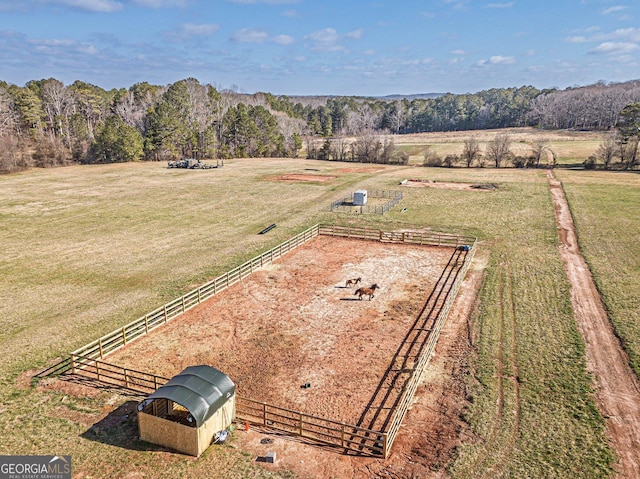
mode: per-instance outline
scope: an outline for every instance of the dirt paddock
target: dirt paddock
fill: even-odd
[[[355,424],[372,396],[408,329],[452,254],[454,249],[388,244],[319,236],[270,265],[192,309],[159,329],[108,357],[108,362],[170,378],[189,365],[208,364],[226,373],[235,382],[239,395],[320,417]],[[380,287],[371,300],[354,295],[355,287],[345,287],[346,279],[362,277],[359,287],[377,283]],[[309,388],[300,387],[308,382]]]
[[[174,320],[106,358],[108,362],[169,377],[192,364],[207,363],[227,373],[236,384],[240,395],[328,418],[353,424],[373,397],[381,375],[394,359],[394,354],[411,321],[415,319],[453,249],[377,243],[319,236]],[[464,387],[464,359],[470,351],[467,327],[487,257],[477,253],[443,329],[431,360],[387,459],[331,453],[322,447],[266,430],[237,428],[233,438],[238,447],[250,454],[263,468],[292,472],[296,478],[332,478],[354,479],[378,477],[411,478],[447,478],[444,468],[455,456],[456,446],[473,439],[462,418],[466,402]],[[347,279],[361,277],[361,284],[378,283],[381,287],[372,300],[359,300],[345,284]],[[96,394],[91,387],[53,379],[40,386],[82,396]],[[105,404],[105,417],[74,418],[89,424],[107,421],[113,402]],[[278,453],[275,465],[259,461],[269,450]],[[308,381],[312,387],[301,388]]]

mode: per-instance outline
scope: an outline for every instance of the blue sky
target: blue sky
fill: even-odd
[[[492,88],[529,85],[541,88],[585,85],[599,81],[616,82],[640,78],[640,1],[630,0],[297,0],[0,0],[0,80],[21,85],[30,80],[55,77],[67,85],[78,79],[108,89],[126,87],[142,81],[165,85],[191,76],[220,88],[232,88],[245,93],[260,91],[291,95],[377,95],[435,92],[466,93]]]

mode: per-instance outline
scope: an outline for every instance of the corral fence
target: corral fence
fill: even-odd
[[[337,212],[357,214],[378,214],[382,215],[387,212],[397,204],[403,197],[402,192],[397,191],[375,190],[367,190],[367,194],[369,198],[386,198],[390,199],[382,205],[353,205],[354,198],[354,194],[331,203],[330,208],[331,212]]]
[[[364,227],[329,225],[319,225],[319,235],[337,236],[356,239],[378,241],[384,243],[393,243],[435,246],[455,247],[467,245],[475,245],[476,238],[470,236],[436,232],[411,230],[403,231],[386,231]]]
[[[166,323],[209,298],[233,285],[251,274],[256,270],[272,262],[318,235],[319,225],[314,226],[275,247],[195,289],[124,326],[76,350],[73,354],[94,359],[98,358],[102,359],[109,354],[121,348],[132,341],[147,334],[152,330]]]
[[[388,434],[332,420],[309,415],[296,411],[241,397],[236,397],[236,414],[238,419],[262,426],[266,428],[283,432],[316,442],[365,455],[375,455],[384,457],[388,456],[387,435]]]
[[[449,311],[475,251],[476,239],[468,236],[424,231],[389,232],[370,228],[317,224],[275,247],[134,321],[77,349],[57,363],[35,375],[36,379],[70,374],[81,374],[102,382],[146,393],[151,392],[167,382],[167,378],[114,365],[103,361],[105,357],[171,320],[246,277],[261,267],[270,263],[319,235],[324,235],[392,243],[401,243],[434,246],[458,247],[464,246],[469,248],[461,273],[457,275],[454,290],[440,313],[440,329]],[[313,416],[241,397],[237,398],[238,419],[322,443],[369,455],[381,455],[387,457],[403,418],[410,406],[422,372],[425,368],[437,339],[435,335],[430,349],[422,357],[404,393],[400,406],[396,411],[392,424],[387,431],[377,431]]]
[[[411,376],[405,386],[397,407],[394,412],[392,420],[387,430],[387,448],[390,449],[399,431],[405,416],[412,404],[415,392],[419,384],[437,343],[440,332],[446,320],[471,263],[476,250],[476,242],[475,238],[471,244],[464,245],[470,247],[465,252],[464,260],[461,266],[457,270],[457,262],[451,266],[458,271],[452,271],[453,279],[449,286],[446,281],[442,288],[448,290],[444,302],[440,307],[431,333],[428,338],[427,343],[414,367]]]

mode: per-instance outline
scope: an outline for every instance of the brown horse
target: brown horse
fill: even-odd
[[[359,276],[358,278],[350,279],[347,280],[345,286],[346,287],[348,287],[352,285],[354,286],[361,282],[361,278]]]
[[[369,288],[361,288],[357,289],[354,293],[354,295],[358,295],[360,297],[357,299],[361,300],[363,295],[368,295],[370,301],[374,296],[374,291],[380,287],[376,284],[372,284]]]

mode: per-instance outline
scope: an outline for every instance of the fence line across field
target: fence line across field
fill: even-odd
[[[154,391],[169,379],[103,362],[104,357],[114,352],[248,276],[261,267],[270,263],[317,236],[322,235],[390,243],[453,247],[465,246],[465,259],[456,276],[446,300],[437,315],[436,326],[409,379],[390,425],[386,431],[376,431],[313,416],[241,397],[238,405],[238,419],[300,436],[326,444],[353,450],[357,449],[359,453],[387,456],[399,430],[403,419],[412,402],[415,391],[437,341],[440,330],[444,323],[473,257],[476,247],[476,238],[462,235],[423,231],[386,231],[362,227],[316,224],[290,239],[138,319],[99,338],[72,352],[70,356],[36,375],[41,378],[72,372],[94,377],[100,381],[144,392]]]

